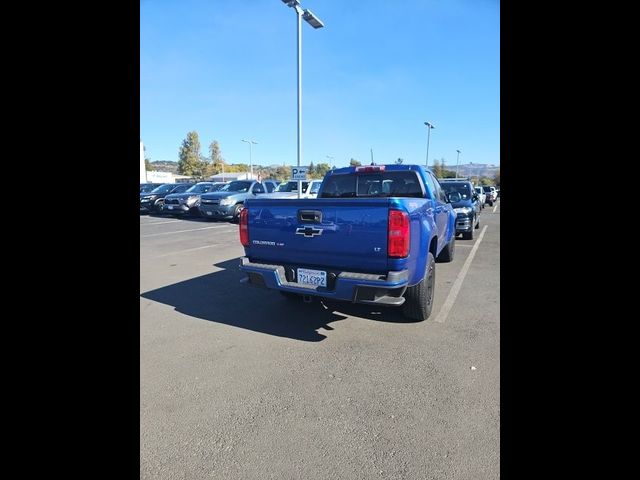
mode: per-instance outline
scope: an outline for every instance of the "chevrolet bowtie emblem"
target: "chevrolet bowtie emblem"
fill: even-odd
[[[323,229],[316,229],[312,227],[301,227],[296,229],[296,234],[302,235],[306,237],[313,237],[318,235],[322,235]]]

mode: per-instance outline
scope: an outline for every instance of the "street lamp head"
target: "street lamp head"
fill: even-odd
[[[460,150],[456,150],[458,154],[462,152]]]
[[[298,0],[282,0],[282,2],[286,5],[290,7],[296,6],[300,4],[300,1]]]
[[[314,14],[309,10],[305,8],[303,15],[303,19],[309,23],[312,27],[316,29],[324,27],[324,25],[322,21]]]
[[[435,127],[434,125],[428,122],[424,122],[425,125],[430,129],[434,129]]]

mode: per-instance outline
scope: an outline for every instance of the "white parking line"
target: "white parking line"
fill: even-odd
[[[434,321],[441,323],[444,323],[445,320],[454,303],[471,263],[487,229],[487,225],[485,225],[466,260],[453,285],[440,311]]]
[[[175,231],[157,233],[145,235],[141,235],[141,238],[151,237],[154,236],[165,235],[181,233],[197,231],[203,230],[214,229],[224,228],[228,226],[225,225],[218,225],[220,226],[215,226],[192,229]]]
[[[492,213],[496,213],[495,212],[497,208],[498,205],[497,202],[492,211]]]
[[[221,245],[222,244],[213,244],[209,245],[204,246],[181,250],[168,253],[151,257],[149,258],[152,259],[156,259],[173,255],[204,249],[214,247]]]
[[[157,222],[148,222],[140,223],[141,226],[146,225],[159,225],[171,223],[181,222],[183,220],[169,220],[171,221]]]

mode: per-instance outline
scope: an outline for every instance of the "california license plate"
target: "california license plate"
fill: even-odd
[[[171,210],[173,209],[173,206],[172,205],[168,205],[167,208]]]
[[[211,216],[212,214],[212,212],[210,211],[205,212],[207,213],[207,215]]]
[[[297,268],[297,279],[298,283],[306,284],[309,285],[326,287],[326,271],[322,271],[302,268]]]

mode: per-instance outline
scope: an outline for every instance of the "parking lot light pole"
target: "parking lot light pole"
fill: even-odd
[[[297,17],[297,165],[299,168],[301,164],[302,132],[301,120],[302,106],[302,88],[301,84],[302,68],[302,59],[301,55],[302,47],[302,27],[301,20],[303,19],[315,29],[324,27],[323,22],[308,9],[303,10],[300,6],[300,0],[281,0],[286,5],[295,9]],[[301,181],[298,179],[298,198],[300,198],[301,192]]]
[[[334,157],[332,156],[327,155],[326,158],[330,160],[330,167],[334,167],[333,166]]]
[[[241,141],[249,144],[250,152],[250,169],[251,177],[253,180],[253,176],[252,157],[252,144],[256,144],[258,143],[252,140],[248,140],[242,139]]]
[[[456,179],[458,178],[459,160],[460,153],[461,153],[459,149],[457,151],[457,155],[456,172]]]
[[[428,168],[429,144],[430,142],[430,133],[431,129],[433,129],[436,127],[434,125],[428,122],[424,122],[428,129],[427,149],[426,158],[426,162],[425,167]]]

